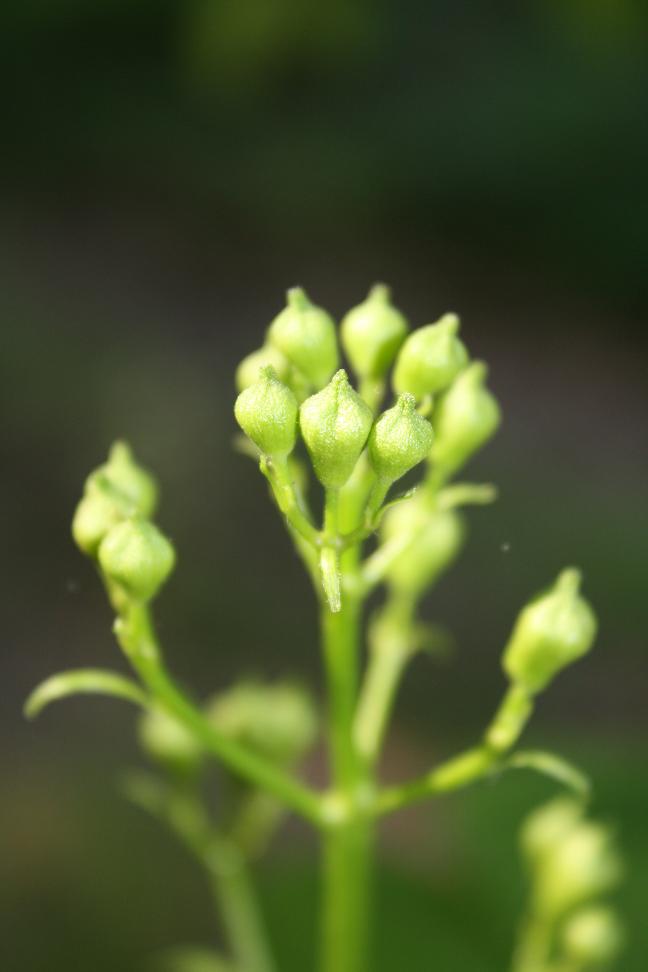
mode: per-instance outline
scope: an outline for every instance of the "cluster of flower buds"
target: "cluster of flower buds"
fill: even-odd
[[[173,547],[151,520],[157,505],[157,487],[151,475],[135,462],[130,448],[124,442],[117,442],[110,450],[108,461],[90,474],[86,482],[83,496],[76,509],[72,526],[73,538],[81,550],[97,562],[109,584],[121,600],[149,601],[154,597],[173,569],[175,558]]]
[[[365,301],[347,313],[341,322],[340,343],[360,383],[360,395],[351,387],[344,372],[337,370],[340,358],[334,321],[326,311],[314,305],[299,287],[288,291],[287,305],[269,326],[264,346],[244,359],[237,370],[237,384],[241,393],[234,409],[240,426],[265,456],[286,455],[295,447],[298,424],[320,482],[337,488],[346,482],[366,444],[378,475],[393,482],[424,458],[434,459],[452,473],[495,432],[499,419],[498,405],[484,386],[485,366],[469,364],[468,352],[458,336],[459,320],[453,313],[410,333],[406,317],[391,304],[389,288],[376,284]],[[374,421],[375,398],[363,393],[371,383],[383,383],[394,364],[393,387],[398,399],[396,406]],[[434,448],[432,427],[417,410],[417,404],[434,399],[432,421],[436,434]]]
[[[554,951],[566,968],[575,968],[583,972],[605,968],[617,955],[622,943],[622,932],[614,909],[600,900],[618,885],[622,875],[622,865],[612,832],[606,826],[585,818],[583,804],[573,798],[558,798],[534,811],[524,823],[521,834],[521,845],[531,879],[531,913],[546,929]],[[550,968],[564,968],[560,963]]]
[[[368,529],[381,518],[388,490],[421,462],[425,464],[424,479],[428,499],[386,517],[386,537],[405,530],[412,541],[412,551],[404,551],[382,578],[402,590],[407,576],[411,591],[419,596],[454,558],[463,538],[463,524],[457,513],[435,507],[434,497],[447,481],[487,440],[499,425],[499,407],[485,385],[486,367],[471,360],[459,334],[460,319],[453,313],[413,331],[403,313],[392,305],[389,288],[381,284],[373,286],[365,300],[342,317],[339,346],[332,316],[312,303],[301,288],[288,291],[287,305],[270,324],[263,347],[242,360],[237,372],[238,397],[235,404],[235,419],[261,455],[263,472],[270,478],[277,503],[302,541],[320,546],[319,562],[323,589],[331,610],[338,611],[341,604],[338,555],[331,540],[332,522],[326,515],[320,537],[302,500],[308,486],[296,487],[294,452],[302,441],[317,480],[327,493],[327,504],[339,492],[348,531]],[[338,367],[341,356],[345,355],[358,381],[357,389],[351,385],[346,371]],[[393,405],[380,412],[392,367]]]

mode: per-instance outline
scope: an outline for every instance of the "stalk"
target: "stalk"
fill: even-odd
[[[323,878],[321,972],[367,972],[370,968],[370,920],[374,841],[374,825],[368,814],[363,813],[359,803],[363,792],[370,792],[372,782],[354,746],[353,726],[357,702],[362,604],[358,593],[359,548],[354,546],[341,556],[341,609],[334,614],[324,604],[322,614],[322,637],[329,703],[329,749],[333,788],[345,811],[343,819],[329,826],[323,837],[322,861]],[[338,526],[347,511],[339,509],[336,504],[335,512],[329,508],[328,527]]]
[[[275,967],[271,957],[247,866],[242,856],[235,847],[222,841],[213,849],[206,861],[209,873],[213,895],[222,915],[225,933],[237,967],[248,972],[274,972]]]

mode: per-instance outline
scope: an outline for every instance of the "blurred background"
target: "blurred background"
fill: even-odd
[[[226,685],[237,672],[274,676],[295,671],[319,692],[315,610],[307,584],[252,464],[232,451],[233,369],[281,307],[285,288],[298,283],[338,318],[380,278],[416,326],[456,309],[472,354],[486,358],[506,417],[500,434],[470,469],[470,478],[497,481],[502,493],[495,507],[473,511],[467,553],[426,605],[426,615],[454,630],[459,646],[452,666],[417,659],[404,685],[384,773],[395,780],[474,740],[504,688],[498,656],[517,608],[567,563],[579,564],[602,625],[596,652],[562,676],[543,700],[526,742],[556,747],[593,775],[597,813],[617,826],[629,869],[619,900],[630,932],[624,972],[643,972],[648,958],[648,838],[646,580],[648,450],[645,322],[648,311],[648,10],[640,0],[533,0],[520,4],[448,0],[331,0],[327,3],[196,0],[5,0],[0,11],[0,87],[4,104],[0,161],[0,390],[2,396],[3,628],[0,835],[0,948],[6,972],[145,970],[149,956],[172,944],[218,942],[201,876],[169,836],[123,799],[117,782],[124,767],[138,764],[131,711],[113,701],[79,699],[49,710],[34,726],[24,723],[19,708],[32,685],[55,670],[81,665],[121,665],[102,591],[68,535],[84,477],[121,435],[164,484],[161,523],[177,544],[180,566],[158,607],[170,667],[200,696]],[[516,850],[516,828],[528,808],[556,791],[550,783],[516,773],[498,783],[398,816],[385,827],[379,894],[379,970],[443,968],[458,972],[503,972],[524,887]],[[259,877],[282,972],[310,969],[317,880],[313,845],[300,826],[286,829]]]

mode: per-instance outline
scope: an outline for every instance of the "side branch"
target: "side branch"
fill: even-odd
[[[156,702],[190,731],[206,750],[221,760],[232,771],[272,794],[286,806],[317,826],[322,826],[326,820],[319,794],[274,764],[216,730],[197,707],[179,689],[163,665],[147,606],[138,604],[133,605],[127,619],[120,619],[116,626],[116,634],[124,651]]]

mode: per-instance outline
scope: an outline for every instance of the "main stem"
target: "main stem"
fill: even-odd
[[[365,972],[371,968],[369,953],[369,920],[373,861],[373,823],[360,807],[363,788],[372,786],[367,771],[354,747],[352,732],[357,698],[362,606],[353,590],[358,570],[359,552],[353,547],[343,555],[341,564],[342,580],[342,609],[334,614],[324,604],[322,615],[322,636],[329,697],[329,743],[331,770],[334,790],[344,809],[343,820],[329,827],[323,838],[323,899],[321,972]]]

